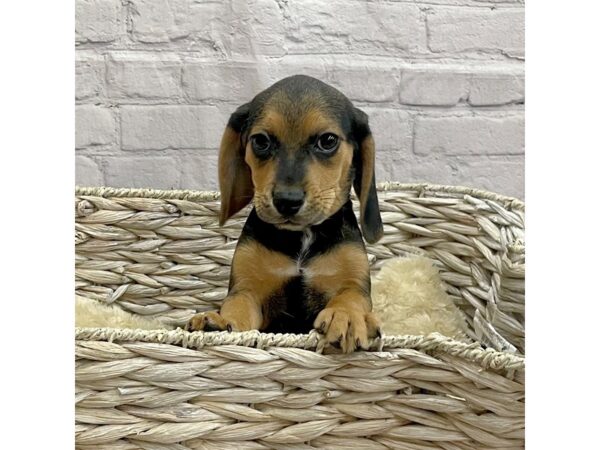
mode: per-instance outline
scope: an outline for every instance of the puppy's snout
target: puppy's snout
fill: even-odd
[[[272,195],[273,199],[273,203],[278,212],[283,216],[288,217],[295,215],[301,208],[304,203],[305,193],[301,188],[281,187],[283,188],[275,188]]]

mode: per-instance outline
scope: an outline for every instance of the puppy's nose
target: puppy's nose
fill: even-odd
[[[304,202],[305,192],[299,188],[276,188],[273,192],[273,203],[278,212],[282,215],[288,217],[295,215],[301,208]]]

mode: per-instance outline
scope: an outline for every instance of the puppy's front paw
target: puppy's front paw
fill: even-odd
[[[366,313],[348,308],[336,307],[326,308],[319,313],[313,325],[319,333],[324,334],[326,343],[336,347],[340,347],[344,353],[350,353],[359,348],[368,349],[368,339],[381,335],[380,327],[380,323],[376,316],[370,312]]]
[[[190,332],[197,331],[232,331],[232,326],[216,311],[211,311],[197,314],[191,318],[185,326],[185,330]]]

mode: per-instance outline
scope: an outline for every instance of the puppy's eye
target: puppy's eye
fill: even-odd
[[[319,137],[317,141],[317,145],[318,149],[321,153],[329,154],[334,152],[337,148],[339,143],[339,137],[332,133],[325,133]]]
[[[264,155],[270,150],[271,146],[271,142],[270,138],[265,132],[251,136],[251,144],[254,152],[258,155]]]

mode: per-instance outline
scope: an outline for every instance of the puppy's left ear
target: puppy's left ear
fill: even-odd
[[[244,160],[244,152],[243,133],[249,117],[250,108],[249,103],[241,106],[231,115],[222,137],[219,155],[219,181],[221,197],[221,207],[218,225],[222,226],[227,220],[250,202],[254,194],[250,168]]]
[[[375,178],[375,145],[368,122],[368,118],[367,114],[354,107],[353,130],[353,135],[357,145],[353,157],[353,165],[355,169],[354,185],[354,189],[360,201],[360,220],[363,236],[368,243],[375,243],[383,236],[383,228],[378,201]]]

